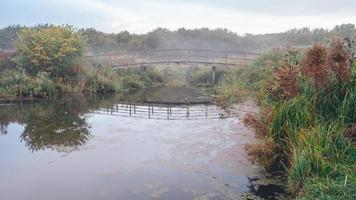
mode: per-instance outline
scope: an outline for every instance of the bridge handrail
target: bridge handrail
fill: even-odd
[[[251,52],[230,51],[226,50],[222,50],[204,49],[151,49],[147,52],[165,52],[174,51],[193,52],[209,52],[222,53],[229,54],[250,55],[254,55],[259,56],[257,55],[262,55],[261,53]],[[114,52],[116,53],[108,53],[92,55],[84,55],[84,57],[95,57],[112,56],[116,56],[121,54],[118,52]]]
[[[150,51],[154,52],[155,51],[188,51],[195,52],[193,51],[199,52],[197,51],[206,52],[217,52],[224,53],[237,54],[241,54],[258,55],[262,55],[262,53],[252,52],[235,51],[226,50],[222,50],[206,49],[178,49],[172,48],[168,48],[166,49],[151,49]]]

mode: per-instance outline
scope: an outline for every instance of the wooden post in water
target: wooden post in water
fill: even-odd
[[[190,107],[186,106],[186,119],[188,119],[189,115],[189,108]]]
[[[215,83],[216,79],[215,81],[216,77],[216,66],[212,66],[212,83],[215,84]]]
[[[167,106],[167,121],[169,118],[169,106]]]
[[[150,106],[148,104],[148,115],[150,119]]]
[[[131,118],[131,103],[129,106],[129,112]]]

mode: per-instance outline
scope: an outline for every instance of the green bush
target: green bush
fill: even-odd
[[[19,66],[25,68],[30,74],[36,74],[39,72],[46,72],[55,77],[60,76],[62,77],[66,75],[67,70],[74,65],[77,60],[81,57],[85,46],[85,43],[80,33],[79,33],[73,28],[66,26],[51,26],[37,29],[26,28],[21,29],[15,42],[15,46],[17,54],[16,59]]]

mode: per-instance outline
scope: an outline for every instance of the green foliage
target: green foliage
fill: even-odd
[[[288,62],[293,63],[299,62],[302,52],[300,51],[284,49],[278,49],[280,50],[269,51],[264,54],[248,65],[233,69],[229,69],[226,73],[224,73],[219,83],[219,87],[217,91],[219,100],[225,103],[231,104],[237,102],[250,94],[246,92],[254,93],[259,91],[263,89],[265,82],[271,79],[272,75],[273,69],[279,66],[283,61],[286,55],[291,55],[291,59],[288,60]]]
[[[290,167],[288,173],[290,188],[295,189],[299,189],[308,177],[330,177],[337,176],[344,171],[340,166],[348,162],[347,150],[350,148],[348,142],[343,134],[345,130],[339,126],[341,124],[334,123],[330,124],[322,123],[322,124],[311,127],[307,129],[302,129],[299,131],[292,147],[293,150]]]
[[[45,72],[38,73],[37,75],[33,76],[28,75],[24,70],[6,70],[0,74],[0,97],[5,98],[45,98],[57,95],[68,94],[76,94],[87,93],[91,94],[96,93],[114,93],[120,91],[122,86],[117,73],[110,68],[106,67],[101,68],[83,67],[77,78],[73,78],[73,77],[68,80],[61,78],[52,78]]]
[[[356,195],[355,191],[356,179],[355,174],[356,150],[353,143],[356,128],[356,87],[355,64],[351,65],[343,60],[332,63],[321,63],[328,77],[321,77],[316,65],[321,59],[319,54],[309,54],[308,66],[303,66],[302,73],[295,73],[298,77],[298,91],[289,98],[271,98],[271,91],[269,87],[262,87],[259,96],[260,104],[262,108],[259,121],[248,121],[257,130],[262,123],[267,129],[266,138],[272,138],[274,145],[278,146],[277,156],[284,165],[288,176],[289,190],[300,199],[354,199]],[[274,80],[276,85],[281,84],[288,89],[289,85],[282,81],[290,75],[280,70],[273,70],[272,76],[266,79]],[[300,59],[299,54],[289,54],[282,61],[294,64],[296,68],[301,67],[298,63]],[[352,69],[351,78],[340,79],[336,75]],[[316,84],[307,80],[312,76],[317,80],[323,80],[322,84]],[[333,55],[336,51],[329,47],[327,51]],[[331,70],[328,64],[338,67]],[[270,115],[266,115],[264,110],[269,110]],[[270,120],[265,120],[266,116]]]
[[[274,111],[273,118],[269,125],[268,135],[272,137],[276,143],[282,146],[287,151],[290,147],[290,142],[295,140],[297,132],[300,128],[303,128],[308,126],[312,117],[313,117],[310,113],[311,108],[311,104],[310,100],[309,100],[304,97],[297,97],[290,100],[279,103],[274,106],[273,111]]]
[[[310,178],[306,180],[305,184],[303,189],[304,195],[296,198],[302,200],[317,199],[326,200],[354,200],[356,197],[356,171],[354,167],[352,170],[352,166],[348,166],[350,167],[349,173],[340,175],[335,178],[330,176]]]
[[[317,110],[318,114],[324,118],[324,120],[332,121],[333,120],[340,120],[348,124],[354,123],[356,120],[356,79],[354,79],[350,82],[345,83],[340,86],[338,83],[334,83],[325,90],[321,92],[321,93],[317,99],[317,104],[316,102]]]
[[[17,34],[23,27],[19,25],[11,25],[4,28],[0,29],[0,49],[13,49],[13,43],[15,40],[17,36]]]
[[[20,67],[26,68],[31,74],[36,74],[39,72],[46,72],[53,76],[64,76],[67,69],[73,66],[82,54],[85,46],[85,43],[80,33],[79,33],[74,29],[70,27],[49,26],[44,28],[34,29],[25,28],[21,30],[15,43],[15,47],[17,51],[17,61]]]
[[[48,75],[45,73],[41,73],[34,77],[28,76],[24,71],[14,70],[6,70],[1,74],[0,79],[0,96],[7,97],[47,97],[53,95],[55,92],[55,87],[53,81],[49,79]]]
[[[189,70],[188,68],[188,73],[190,74],[189,81],[190,84],[197,85],[202,85],[213,84],[212,81],[213,70],[211,68],[201,67],[196,67],[195,69]],[[218,69],[215,69],[215,83],[219,83],[222,80],[225,73],[225,70],[220,68],[216,68]]]
[[[146,71],[145,71],[142,76],[143,76],[144,85],[145,87],[149,87],[154,86],[158,84],[159,86],[163,81],[163,76],[162,72],[156,69],[150,69]]]
[[[145,87],[149,87],[156,86],[161,84],[163,80],[163,76],[161,72],[156,69],[146,69],[145,73],[140,71],[141,70],[137,70],[133,69],[135,70],[128,70],[120,71],[119,74],[120,82],[123,90],[131,90],[140,89]]]
[[[77,87],[81,92],[92,93],[114,93],[119,91],[121,86],[117,72],[113,71],[110,67],[104,67],[97,69],[96,69],[92,67],[87,67],[82,69],[82,71],[79,76],[79,83],[80,83]]]

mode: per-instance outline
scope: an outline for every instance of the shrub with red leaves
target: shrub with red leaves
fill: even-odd
[[[299,93],[299,74],[300,76],[299,70],[296,66],[292,66],[292,65],[286,62],[283,66],[276,68],[273,73],[273,77],[272,81],[266,84],[266,90],[271,98],[277,100],[284,100],[292,98],[298,95]]]
[[[345,43],[343,40],[339,39],[335,39],[331,41],[330,46],[328,49],[327,56],[327,63],[331,70],[331,71],[335,73],[335,76],[339,82],[340,83],[349,81],[351,77],[351,71],[352,73],[350,58],[351,60],[351,54],[345,47]]]
[[[327,54],[327,49],[324,45],[320,44],[316,44],[311,48],[307,51],[305,58],[302,62],[302,66],[301,64],[303,74],[310,79],[314,87],[318,90],[327,86],[330,73],[330,69],[327,64],[326,62]]]

